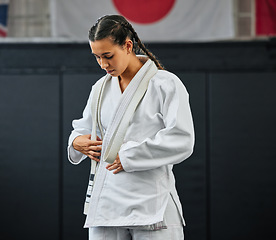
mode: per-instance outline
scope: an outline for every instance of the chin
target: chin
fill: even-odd
[[[113,72],[109,74],[113,77],[118,77],[120,75],[115,73],[113,73]]]

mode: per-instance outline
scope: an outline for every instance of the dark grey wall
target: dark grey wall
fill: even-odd
[[[189,91],[196,132],[196,142],[194,154],[187,160],[174,168],[179,194],[182,201],[187,225],[185,229],[186,240],[221,240],[268,239],[270,235],[275,235],[276,195],[276,180],[274,172],[276,168],[276,115],[275,111],[276,101],[276,45],[275,38],[267,41],[166,44],[148,44],[149,48],[154,52],[168,69],[180,77]],[[92,85],[104,73],[99,68],[90,53],[88,44],[68,43],[12,44],[0,44],[0,187],[1,191],[0,206],[1,217],[0,228],[0,239],[7,240],[29,239],[54,240],[87,239],[87,231],[82,228],[85,219],[82,211],[89,170],[89,160],[75,166],[67,161],[66,151],[67,139],[71,130],[71,121],[76,118],[80,118]]]

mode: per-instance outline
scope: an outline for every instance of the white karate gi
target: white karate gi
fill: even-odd
[[[158,70],[157,74],[151,79],[146,93],[137,108],[131,120],[122,145],[119,151],[119,155],[124,171],[115,174],[105,169],[107,163],[101,161],[96,174],[94,186],[90,202],[90,206],[84,227],[95,227],[99,226],[110,227],[129,227],[151,225],[163,221],[164,214],[170,197],[175,204],[181,217],[183,225],[185,224],[182,215],[182,208],[175,187],[175,181],[172,169],[173,165],[181,162],[189,157],[193,151],[194,139],[194,132],[188,94],[182,82],[173,74],[164,70]],[[68,158],[74,164],[78,164],[87,157],[72,148],[72,142],[77,136],[91,133],[92,122],[91,115],[91,102],[93,91],[93,87],[81,119],[73,121],[73,130],[69,138],[68,147]],[[117,77],[112,77],[111,81],[107,82],[103,96],[101,111],[101,122],[105,132],[122,94]],[[103,81],[102,77],[96,84]],[[123,94],[127,92],[127,87]]]

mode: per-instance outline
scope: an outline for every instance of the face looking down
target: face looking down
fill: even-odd
[[[123,46],[117,45],[119,44],[114,44],[112,40],[108,38],[104,38],[106,39],[99,40],[93,41],[95,42],[89,41],[93,56],[94,55],[95,56],[98,63],[102,69],[112,76],[117,77],[123,75],[128,69],[129,64],[133,45],[131,40],[127,39],[124,45]]]

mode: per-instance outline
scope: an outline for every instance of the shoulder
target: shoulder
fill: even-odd
[[[92,87],[91,94],[95,92],[95,91],[99,91],[102,85],[106,78],[107,76],[108,78],[108,75],[104,75],[104,76],[100,78],[100,79],[95,82],[97,83],[94,83]]]
[[[98,92],[100,91],[100,87],[101,87],[103,83],[105,78],[106,78],[106,75],[104,76],[99,79],[93,84],[91,89],[90,92],[89,96],[88,101],[92,101],[93,96]]]
[[[171,92],[185,91],[186,93],[186,89],[184,85],[177,75],[176,75],[173,73],[166,70],[158,70],[158,71],[151,80],[150,83],[151,87],[162,90],[162,91]]]
[[[104,81],[107,76],[108,75],[104,75],[104,76],[97,80],[96,82],[92,87],[92,89],[99,86],[103,84]]]

